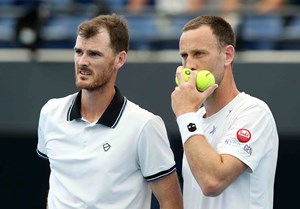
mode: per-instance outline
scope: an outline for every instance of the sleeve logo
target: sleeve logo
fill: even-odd
[[[249,130],[245,129],[239,129],[236,134],[237,139],[241,142],[244,143],[248,142],[251,138],[251,132]]]
[[[196,123],[189,123],[187,126],[189,132],[193,132],[197,130],[197,128],[195,124]]]

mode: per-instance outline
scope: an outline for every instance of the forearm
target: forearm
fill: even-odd
[[[210,146],[203,135],[195,135],[190,138],[184,145],[184,150],[188,163],[195,178],[204,193],[210,193],[212,192],[208,192],[212,190],[218,190],[213,193],[218,193],[223,190],[226,186],[223,178],[225,170],[224,171],[223,165],[222,158],[220,154]]]
[[[205,195],[210,196],[216,196],[223,192],[225,188],[226,188],[233,182],[247,169],[247,165],[233,155],[225,154],[219,154],[207,141],[203,135],[196,135],[189,138],[184,145],[184,149],[187,160],[192,172],[202,191]]]
[[[178,173],[174,172],[173,173],[149,184],[153,192],[159,203],[160,207],[160,209],[183,209],[183,204],[182,195],[178,179],[177,174]]]

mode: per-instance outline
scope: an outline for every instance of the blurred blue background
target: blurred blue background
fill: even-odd
[[[25,48],[35,52],[40,49],[68,49],[73,48],[77,26],[83,21],[100,14],[116,13],[123,16],[127,19],[129,26],[131,39],[130,50],[172,50],[178,48],[178,39],[180,35],[182,26],[190,19],[199,15],[219,15],[223,17],[232,24],[237,36],[237,51],[250,50],[300,50],[300,17],[299,0],[255,0],[241,0],[240,6],[233,5],[234,8],[228,9],[231,1],[226,0],[220,1],[216,0],[198,1],[204,3],[196,5],[193,10],[187,9],[188,3],[180,5],[176,5],[176,0],[170,1],[168,6],[163,5],[160,0],[143,0],[145,3],[137,9],[135,9],[136,0],[0,0],[0,48]],[[278,5],[272,7],[272,2],[283,2]],[[257,4],[261,2],[271,2],[270,5]]]
[[[297,199],[299,184],[297,180],[300,172],[297,166],[300,155],[300,102],[298,82],[300,75],[300,12],[298,0],[282,0],[281,4],[274,7],[256,3],[265,1],[241,1],[241,5],[230,9],[220,6],[223,1],[208,0],[205,5],[197,5],[190,9],[175,4],[176,0],[163,0],[170,3],[164,8],[159,0],[145,0],[145,4],[138,7],[125,0],[0,0],[0,149],[0,192],[1,208],[10,209],[24,208],[33,209],[44,209],[47,195],[49,169],[48,162],[38,158],[35,152],[37,137],[36,132],[40,108],[50,98],[63,96],[77,91],[74,84],[73,49],[76,36],[77,25],[83,21],[100,14],[116,13],[124,16],[128,21],[131,39],[128,61],[120,72],[117,83],[123,93],[131,100],[162,117],[166,124],[172,149],[175,154],[179,176],[181,178],[181,166],[182,148],[180,138],[170,104],[170,95],[175,85],[174,79],[176,66],[180,64],[180,57],[178,53],[178,42],[182,26],[190,19],[199,15],[221,15],[232,24],[237,35],[237,50],[234,68],[235,79],[239,89],[265,100],[269,105],[277,122],[280,139],[278,166],[276,175],[274,209],[293,208],[298,204]],[[157,202],[153,199],[152,209],[158,209]]]

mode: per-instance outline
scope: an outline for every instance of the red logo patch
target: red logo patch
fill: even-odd
[[[238,140],[243,143],[244,143],[248,142],[251,138],[251,134],[249,130],[245,129],[240,129],[238,130],[236,135]]]

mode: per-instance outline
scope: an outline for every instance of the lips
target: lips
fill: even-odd
[[[84,76],[88,76],[92,75],[92,70],[88,69],[90,68],[84,67],[78,67],[77,70],[78,75]]]
[[[80,69],[79,74],[86,76],[91,75],[91,72],[85,70],[81,70]]]

